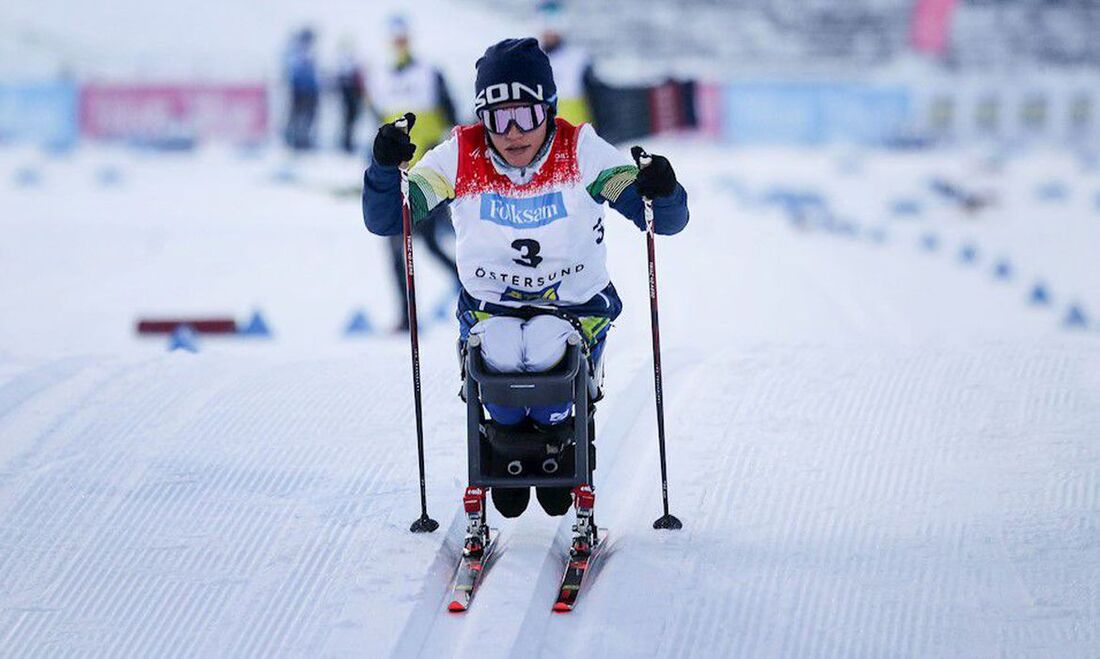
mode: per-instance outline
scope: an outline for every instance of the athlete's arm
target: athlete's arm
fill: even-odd
[[[582,175],[586,175],[587,189],[592,198],[599,202],[606,202],[615,210],[629,219],[641,229],[645,231],[644,204],[635,182],[638,174],[637,167],[629,163],[628,157],[598,136],[590,126],[584,126],[578,143],[579,157],[582,162]],[[686,190],[678,182],[671,196],[653,198],[654,227],[656,234],[669,235],[678,233],[687,225],[689,218]]]
[[[457,139],[453,137],[429,151],[409,172],[409,188],[410,206],[414,224],[422,220],[438,207],[449,203],[454,198],[453,179],[457,166]],[[402,232],[400,173],[397,167],[374,163],[365,171],[362,201],[362,210],[365,224],[371,232],[380,235],[396,235]],[[450,166],[452,159],[455,164]]]

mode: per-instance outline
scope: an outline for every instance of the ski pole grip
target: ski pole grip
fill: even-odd
[[[635,146],[631,148],[631,154],[639,168],[643,168],[649,165],[653,159],[641,146]]]

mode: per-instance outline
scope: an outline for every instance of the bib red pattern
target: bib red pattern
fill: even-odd
[[[528,184],[516,185],[506,176],[497,171],[492,162],[484,126],[480,124],[462,126],[455,129],[458,140],[459,157],[454,196],[459,199],[489,191],[504,195],[525,197],[537,194],[555,186],[579,183],[581,175],[577,160],[577,139],[579,128],[559,118],[555,118],[556,133],[547,160]]]

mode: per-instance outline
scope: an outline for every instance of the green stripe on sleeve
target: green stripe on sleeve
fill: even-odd
[[[605,200],[609,202],[614,203],[625,188],[635,181],[638,173],[637,167],[629,165],[624,165],[604,170],[599,174],[594,182],[587,187],[588,192],[593,198]]]
[[[428,203],[421,187],[413,185],[410,180],[409,193],[409,200],[413,223],[418,222],[426,217],[432,208]]]
[[[454,198],[454,190],[446,178],[434,170],[423,167],[413,169],[409,176],[410,202],[413,214],[413,222],[419,221],[428,215],[432,210],[445,201]]]

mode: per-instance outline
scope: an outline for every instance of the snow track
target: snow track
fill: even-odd
[[[332,424],[332,404],[370,409],[371,399],[333,379],[302,379],[291,369],[219,368],[200,363],[182,366],[160,359],[128,366],[100,382],[90,400],[54,420],[33,449],[16,463],[26,465],[8,477],[0,504],[5,519],[0,540],[7,549],[0,561],[0,578],[7,603],[2,645],[18,655],[62,648],[96,648],[114,656],[208,655],[219,651],[235,656],[268,656],[280,650],[317,647],[330,633],[315,623],[341,611],[360,564],[372,560],[377,541],[398,537],[377,531],[388,526],[396,493],[393,462],[364,451],[346,423]],[[13,382],[29,388],[42,378],[32,373]],[[115,400],[108,415],[95,406]]]
[[[1030,272],[1006,282],[959,263],[947,237],[988,231],[998,246],[1052,275],[1059,305],[1068,292],[1099,290],[1084,257],[1096,224],[1078,212],[1069,223],[1020,202],[1015,223],[959,224],[947,214],[890,225],[890,240],[880,244],[791,229],[776,210],[733,203],[714,177],[744,175],[746,186],[767,190],[769,161],[783,180],[802,158],[745,159],[743,172],[721,152],[677,144],[667,149],[691,187],[693,222],[688,231],[659,245],[671,505],[686,526],[676,533],[652,530],[660,505],[643,243],[633,226],[608,217],[609,259],[626,307],[610,337],[606,401],[598,409],[597,520],[611,531],[606,560],[574,613],[550,612],[572,520],[545,517],[535,502],[520,520],[491,519],[502,531],[500,553],[469,613],[454,616],[443,609],[465,522],[458,510],[466,472],[464,408],[457,398],[453,324],[424,328],[422,350],[429,511],[444,527],[433,535],[408,533],[419,511],[407,340],[379,335],[358,343],[336,339],[348,309],[366,308],[378,322],[393,299],[367,284],[386,278],[385,245],[362,232],[356,203],[344,204],[290,189],[255,188],[261,173],[206,153],[201,169],[174,159],[135,163],[132,186],[114,193],[21,191],[0,221],[11,239],[0,248],[0,449],[0,656],[320,656],[1095,656],[1100,642],[1100,349],[1094,329],[1062,330],[1059,309],[1026,305]],[[128,336],[135,313],[237,309],[255,299],[277,330],[272,341],[205,340],[198,355],[171,353]],[[821,186],[867,222],[895,190],[869,163],[863,179]],[[205,194],[163,201],[184,171]],[[921,251],[918,238],[931,227],[946,237],[940,253]],[[1057,270],[1057,245],[1075,241],[1073,262]],[[1066,232],[1029,251],[1048,221]],[[447,287],[426,263],[423,291]],[[43,262],[68,264],[44,274]]]
[[[704,380],[716,385],[711,391],[740,391],[739,401],[711,420],[713,433],[736,446],[694,479],[699,514],[692,519],[694,560],[681,585],[692,598],[703,592],[703,601],[670,601],[674,618],[659,654],[697,656],[719,647],[734,656],[950,655],[977,647],[1007,647],[1084,656],[1099,647],[1096,627],[1080,623],[1094,615],[1099,586],[1095,561],[1074,569],[1064,565],[1062,543],[1095,545],[1100,535],[1095,515],[1100,499],[1091,499],[1092,514],[1067,509],[1044,494],[1062,486],[1060,474],[1045,468],[1081,457],[1094,475],[1100,453],[1094,448],[1057,450],[1048,441],[1093,428],[1098,394],[1079,388],[1088,371],[1074,351],[992,349],[868,354],[856,359],[849,353],[807,355],[782,351],[747,361],[731,356],[713,361]],[[718,403],[701,391],[680,413],[689,417]],[[1062,593],[1056,608],[1034,590],[1039,583]],[[1084,578],[1077,589],[1064,580],[1069,572]]]

